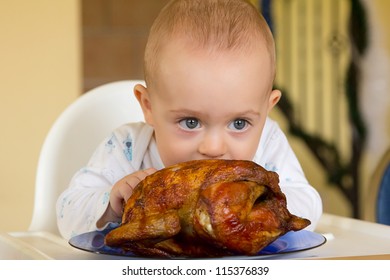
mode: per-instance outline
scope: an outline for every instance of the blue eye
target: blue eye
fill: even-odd
[[[248,125],[248,121],[247,121],[243,119],[237,119],[233,121],[228,125],[229,129],[236,130],[244,130]]]
[[[199,120],[195,118],[188,118],[181,120],[179,123],[180,126],[185,129],[191,130],[199,128],[200,124],[199,125]]]

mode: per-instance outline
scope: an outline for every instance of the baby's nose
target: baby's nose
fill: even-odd
[[[206,157],[211,158],[222,158],[225,154],[227,149],[224,137],[220,133],[214,132],[206,134],[199,146],[199,153]]]

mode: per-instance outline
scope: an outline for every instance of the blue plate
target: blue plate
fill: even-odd
[[[326,238],[322,235],[317,233],[305,230],[301,230],[297,232],[291,231],[280,237],[259,252],[256,256],[264,256],[296,252],[311,249],[322,245],[326,242]],[[117,247],[112,247],[105,245],[104,241],[106,234],[119,225],[117,223],[116,225],[112,225],[102,231],[95,231],[82,234],[72,237],[69,241],[70,245],[78,249],[94,253],[128,257],[138,258],[140,257],[129,251],[127,251]],[[241,256],[244,258],[252,258],[249,256]]]

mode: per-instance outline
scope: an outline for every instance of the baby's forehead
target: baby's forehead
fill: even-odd
[[[184,53],[187,60],[177,60],[182,63],[188,63],[188,59],[193,61],[194,57],[204,59],[209,63],[215,63],[215,61],[231,60],[237,62],[246,61],[250,58],[255,59],[254,63],[258,62],[263,63],[267,60],[267,66],[272,67],[275,62],[265,40],[258,40],[252,43],[237,45],[234,47],[228,48],[225,46],[221,46],[216,43],[211,43],[205,44],[194,41],[190,38],[186,37],[176,37],[166,42],[157,55],[156,59],[160,62],[169,62],[179,57]],[[158,63],[157,63],[157,65],[163,65]]]
[[[184,79],[193,79],[199,76],[207,78],[215,77],[217,81],[224,78],[224,73],[230,72],[234,72],[235,75],[230,76],[238,81],[238,77],[244,84],[256,79],[258,85],[260,75],[264,78],[262,83],[269,85],[273,83],[273,68],[270,56],[264,44],[256,49],[220,49],[209,46],[195,46],[188,41],[179,39],[170,41],[158,54],[159,58],[153,75],[153,81],[149,84],[154,84],[157,82],[164,83],[168,83],[179,78]]]
[[[175,59],[178,55],[178,53],[186,53],[191,58],[194,56],[209,59],[210,64],[218,60],[237,58],[244,60],[248,57],[252,57],[257,56],[257,61],[268,61],[271,68],[275,62],[273,58],[272,52],[268,47],[265,39],[260,39],[249,43],[237,44],[231,47],[221,45],[217,42],[199,42],[193,39],[189,36],[176,36],[169,39],[162,43],[158,53],[156,53],[155,64],[157,67],[163,65],[160,63]],[[182,60],[181,63],[186,63],[189,61]]]

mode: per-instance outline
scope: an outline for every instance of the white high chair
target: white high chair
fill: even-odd
[[[103,85],[91,90],[80,97],[63,112],[54,123],[45,140],[40,154],[37,171],[33,214],[29,231],[45,231],[59,235],[56,217],[56,201],[61,192],[66,188],[75,172],[85,165],[100,142],[115,128],[127,122],[133,122],[144,121],[141,108],[133,93],[133,89],[136,84],[144,84],[144,81],[120,81]]]

